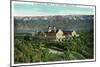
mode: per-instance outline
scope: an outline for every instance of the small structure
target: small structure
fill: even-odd
[[[51,27],[50,25],[48,28],[48,32],[57,32],[57,30],[55,26]]]
[[[48,28],[48,32],[52,32],[52,27],[50,25]]]
[[[53,28],[54,33],[55,32],[57,32],[57,30],[55,26]]]
[[[63,32],[60,28],[59,30],[56,34],[56,40],[59,41],[63,41],[61,40],[65,39],[65,37]]]
[[[73,30],[72,35],[73,36],[79,37],[79,33],[78,35],[75,30]]]

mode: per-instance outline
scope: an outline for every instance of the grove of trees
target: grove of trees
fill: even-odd
[[[14,39],[15,37],[14,41],[15,39],[14,44],[14,62],[17,63],[26,63],[41,62],[55,61],[72,60],[90,59],[93,59],[94,57],[94,49],[92,48],[94,48],[93,44],[94,46],[93,42],[94,44],[93,39],[93,33],[91,32],[79,32],[80,37],[79,35],[79,37],[75,37],[75,36],[69,38],[67,37],[64,41],[60,42],[56,41],[49,41],[46,39],[38,38],[34,37],[30,37],[32,38],[31,41],[29,36],[15,36]],[[57,53],[54,53],[50,52],[50,48],[52,51],[52,49],[57,51],[60,52],[61,52],[61,54]]]

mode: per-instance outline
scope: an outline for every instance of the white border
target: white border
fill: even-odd
[[[13,9],[14,5],[12,4],[17,3],[24,3],[31,4],[31,2],[23,2],[25,1],[21,2],[13,1],[11,3],[11,66],[18,66],[31,65],[40,65],[49,64],[53,64],[66,63],[71,63],[78,62],[82,62],[95,61],[96,59],[95,53],[96,55],[95,51],[96,53],[95,49],[96,51],[95,47],[96,48],[95,38],[96,40],[95,36],[96,38],[96,30],[95,32],[96,28],[95,30],[96,26],[95,28],[96,24],[95,20],[96,18],[95,19],[96,14],[95,16],[96,12],[95,14],[96,10],[95,12],[96,8],[96,7],[92,5],[91,6],[92,7],[94,8],[94,59],[89,59],[79,60],[75,60],[63,61],[59,61],[49,62],[45,62],[31,63],[24,63],[18,64],[14,64],[14,16],[13,18],[14,14],[14,10],[13,12],[14,8]],[[89,6],[91,5],[79,5],[80,6]],[[35,3],[44,3],[42,2],[36,2],[32,1]],[[69,5],[76,5],[75,4],[68,4]],[[50,3],[53,4],[58,4],[56,3]],[[64,3],[66,6],[67,4]],[[76,4],[77,6],[79,4]],[[45,4],[46,4],[46,3],[45,2]],[[60,4],[60,3],[59,2],[59,4]],[[63,5],[63,4],[62,3],[62,5]]]

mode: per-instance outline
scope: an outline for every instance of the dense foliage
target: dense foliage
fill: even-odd
[[[93,49],[94,51],[93,46],[94,48],[93,43],[93,33],[89,32],[88,33],[86,32],[79,32],[80,37],[79,35],[79,37],[74,36],[72,37],[68,37],[64,40],[62,42],[56,41],[50,41],[44,38],[33,37],[27,36],[15,36],[14,54],[14,59],[15,63],[23,63],[36,62],[40,62],[55,61],[70,60],[74,60],[89,59],[93,59]]]

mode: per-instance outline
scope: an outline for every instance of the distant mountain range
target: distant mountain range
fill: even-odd
[[[62,29],[64,31],[70,31],[74,30],[79,31],[89,31],[93,30],[94,16],[92,15],[68,15],[64,16],[34,16],[36,17],[32,16],[34,17],[30,16],[21,17],[19,16],[15,16],[14,19],[15,32],[20,33],[24,33],[27,32],[25,33],[30,32],[43,32],[48,30],[48,26],[54,26],[58,29]]]

